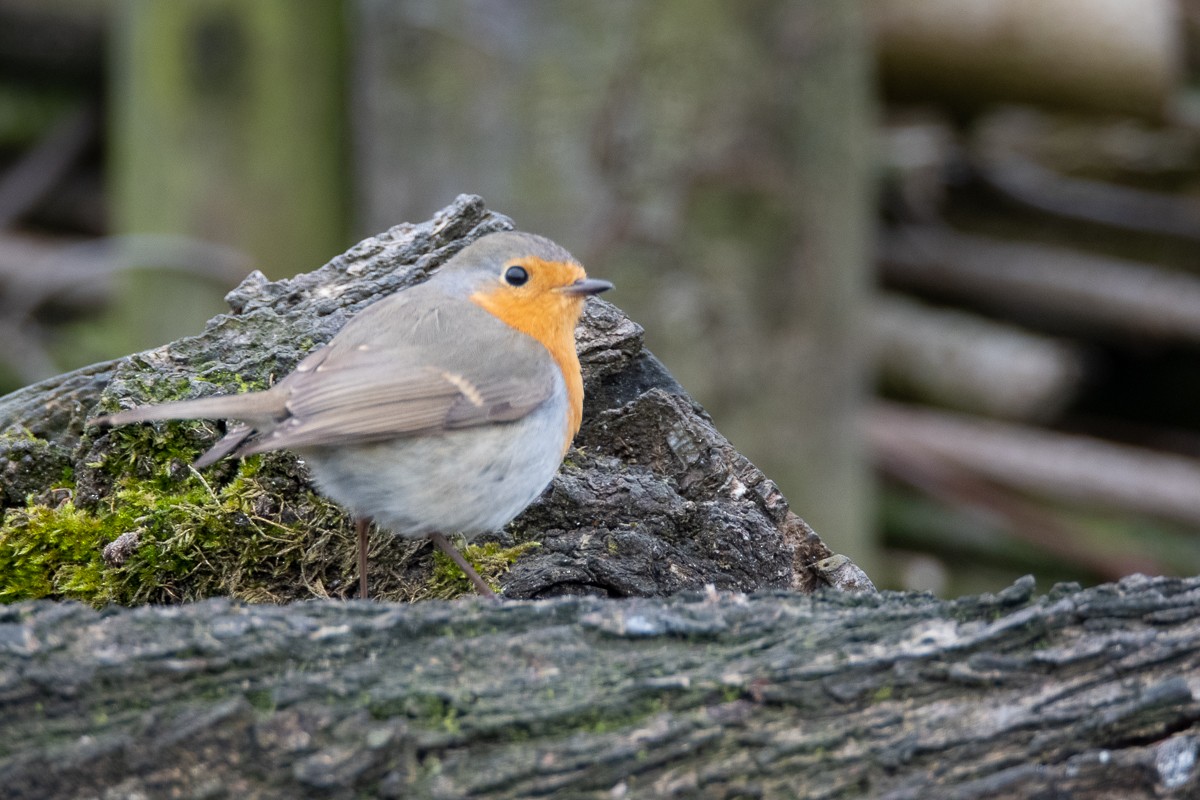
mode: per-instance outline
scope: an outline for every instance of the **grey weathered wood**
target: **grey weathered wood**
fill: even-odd
[[[1049,500],[1094,509],[1115,509],[1177,520],[1189,526],[1200,525],[1200,459],[1078,435],[1045,430],[1029,426],[880,401],[874,404],[865,422],[870,440],[878,453],[930,458],[958,473],[973,475]]]
[[[1200,580],[1134,578],[1090,590],[1062,586],[1036,597],[1029,578],[998,594],[944,601],[921,595],[693,595],[619,602],[577,598],[492,605],[477,600],[414,605],[322,602],[255,607],[217,600],[179,607],[97,610],[42,601],[0,609],[0,782],[9,798],[126,797],[651,797],[1102,798],[1200,797]]]
[[[1082,331],[1146,341],[1178,341],[1193,344],[1200,340],[1200,277],[1136,261],[1098,256],[1070,249],[970,235],[935,226],[901,226],[881,236],[879,252],[883,276],[892,286],[932,293],[940,297],[966,301],[972,306],[1011,316],[1040,319],[1060,331]]]

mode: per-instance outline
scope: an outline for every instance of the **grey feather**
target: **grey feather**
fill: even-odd
[[[268,391],[139,407],[92,420],[95,425],[115,425],[143,421],[198,418],[235,419],[247,424],[235,428],[197,461],[198,466],[208,465],[228,454],[244,455],[278,449],[377,441],[520,419],[551,397],[555,384],[555,366],[542,345],[465,299],[451,297],[431,281],[380,301],[350,321],[329,344],[306,357],[288,377]],[[507,353],[502,365],[484,354],[498,351]]]

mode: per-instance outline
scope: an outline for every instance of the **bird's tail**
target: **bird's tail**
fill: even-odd
[[[284,401],[280,394],[270,391],[209,397],[161,404],[140,406],[89,420],[88,424],[107,427],[137,422],[180,419],[238,419],[250,424],[235,425],[208,451],[200,456],[193,466],[200,468],[210,465],[226,455],[237,452],[244,442],[254,435],[256,428],[284,413]]]
[[[107,427],[137,422],[182,419],[235,419],[251,422],[271,419],[284,412],[283,399],[271,391],[265,391],[233,395],[208,397],[160,404],[139,406],[108,415],[100,416],[89,420],[88,424]]]

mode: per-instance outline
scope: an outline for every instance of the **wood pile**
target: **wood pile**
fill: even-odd
[[[1200,571],[1200,178],[1200,119],[1189,107],[1187,51],[1196,9],[1175,3],[1026,2],[950,3],[884,0],[874,5],[883,83],[890,93],[883,133],[886,170],[878,261],[883,291],[873,323],[882,400],[865,422],[874,457],[885,480],[882,496],[887,543],[900,557],[899,583],[957,594],[1025,570],[1051,578],[1092,581],[1137,572],[1191,574]]]

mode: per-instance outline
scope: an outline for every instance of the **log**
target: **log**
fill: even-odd
[[[353,314],[379,298],[420,281],[473,238],[513,224],[472,196],[462,196],[427,223],[401,225],[361,243],[315,272],[272,283],[256,271],[226,297],[233,311],[212,320],[203,334],[51,380],[0,399],[0,510],[0,601],[48,597],[131,604],[191,600],[219,594],[260,601],[348,595],[355,590],[355,539],[340,509],[314,494],[304,465],[288,452],[222,463],[201,474],[187,465],[219,435],[214,426],[196,421],[90,431],[83,420],[130,404],[265,387],[336,332]],[[790,587],[806,591],[867,580],[827,560],[834,554],[790,508],[777,486],[735,449],[644,345],[642,329],[609,303],[592,301],[577,335],[585,381],[584,427],[550,489],[492,541],[468,548],[510,597],[542,597],[561,594],[664,595],[709,584],[731,591]],[[441,574],[424,549],[380,531],[371,539],[372,596],[394,600],[453,595],[468,589]]]
[[[1193,199],[1180,195],[1124,186],[1111,182],[1069,176],[1051,169],[1024,155],[995,147],[978,149],[971,163],[982,182],[1008,199],[1034,210],[1067,219],[1109,227],[1118,231],[1177,238],[1193,244],[1200,239],[1200,208]]]
[[[1088,590],[1062,584],[1039,596],[1030,577],[997,594],[946,601],[920,594],[695,594],[618,602],[573,597],[493,606],[477,600],[413,605],[330,601],[255,607],[217,599],[174,608],[106,609],[41,601],[0,608],[0,783],[11,800],[98,797],[186,797],[625,798],[866,797],[892,800],[1053,797],[1194,798],[1200,788],[1200,580],[1134,577]]]
[[[1056,108],[1134,115],[1160,120],[1168,113],[1183,76],[1183,39],[1174,0],[1148,0],[1134,4],[1104,0],[877,0],[866,5],[873,12],[880,72],[889,95],[903,100],[937,100],[969,110],[994,102],[1034,102]]]
[[[884,387],[903,397],[968,412],[1023,421],[1046,420],[1054,417],[1075,395],[1085,374],[1085,360],[1080,349],[1069,343],[1034,334],[961,311],[935,308],[897,294],[886,294],[876,299],[871,320],[873,350]]]
[[[1200,277],[1129,260],[1103,257],[1060,247],[1007,241],[961,233],[933,225],[904,225],[882,235],[878,256],[887,285],[959,301],[1021,319],[1035,317],[1048,327],[1080,329],[1154,341],[1200,342]]]
[[[1200,524],[1200,460],[1114,443],[1091,437],[1059,433],[1011,423],[980,419],[962,415],[881,402],[875,404],[867,418],[868,439],[879,452],[899,454],[907,459],[929,458],[947,467],[978,476],[1049,499],[1071,502],[1094,508],[1118,509],[1148,514],[1193,525]]]
[[[1083,519],[1031,499],[1021,490],[996,484],[957,462],[877,435],[875,458],[879,471],[893,482],[910,487],[938,504],[907,495],[902,500],[893,496],[885,506],[885,525],[890,543],[918,548],[954,559],[957,572],[975,567],[994,568],[1007,564],[1010,574],[1020,574],[1017,570],[1036,570],[1042,575],[1115,580],[1130,574],[1192,574],[1200,570],[1200,556],[1191,545],[1195,535],[1185,531],[1172,539],[1160,531],[1152,538],[1144,530],[1099,533]]]

